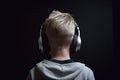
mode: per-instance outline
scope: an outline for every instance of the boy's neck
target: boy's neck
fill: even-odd
[[[61,49],[57,49],[51,50],[50,55],[51,55],[51,59],[62,60],[66,60],[70,59],[69,49],[63,48],[59,48]]]

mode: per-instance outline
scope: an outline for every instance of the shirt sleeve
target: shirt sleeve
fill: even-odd
[[[35,67],[33,68],[29,71],[27,78],[25,79],[28,80],[43,80],[43,79],[40,73],[39,74],[39,69],[38,71]]]
[[[27,80],[35,80],[35,68],[34,68],[30,70],[26,79]]]
[[[88,79],[89,80],[95,80],[94,74],[92,70],[90,69],[89,68]]]
[[[30,71],[26,79],[27,80],[32,80],[31,77]]]

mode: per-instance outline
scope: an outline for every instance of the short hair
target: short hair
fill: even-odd
[[[45,20],[44,24],[43,24],[45,28],[47,33],[48,39],[49,40],[51,41],[51,39],[54,43],[55,44],[58,46],[61,46],[70,44],[71,38],[73,37],[75,30],[75,26],[77,25],[71,14],[67,13],[65,13],[58,11],[53,10],[50,14],[48,18]]]

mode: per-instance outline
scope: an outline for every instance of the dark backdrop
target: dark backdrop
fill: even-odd
[[[78,53],[76,57],[73,57],[75,61],[79,61],[86,64],[89,67],[94,71],[94,73],[96,80],[113,80],[112,78],[113,74],[113,37],[112,16],[112,4],[111,0],[47,0],[49,1],[45,0],[36,1],[32,0],[33,1],[27,0],[23,1],[19,0],[20,1],[10,1],[10,3],[8,9],[8,25],[9,23],[8,32],[8,58],[10,71],[8,79],[13,78],[11,79],[20,80],[25,80],[27,75],[29,71],[35,64],[43,59],[42,54],[40,54],[38,48],[38,44],[39,30],[41,25],[48,16],[51,11],[55,9],[56,10],[58,10],[62,12],[67,12],[71,13],[77,22],[80,28],[82,41],[81,50],[79,54]]]

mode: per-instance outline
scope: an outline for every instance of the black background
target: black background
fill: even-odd
[[[77,22],[80,28],[81,32],[81,36],[82,42],[80,54],[76,54],[76,57],[74,57],[74,60],[77,61],[84,63],[94,71],[94,73],[96,80],[113,80],[116,78],[113,78],[115,68],[112,67],[116,64],[113,64],[114,61],[115,51],[117,52],[118,48],[116,49],[113,45],[117,46],[118,44],[119,43],[113,41],[115,40],[119,40],[113,35],[114,31],[113,23],[112,18],[113,20],[112,13],[112,1],[110,0],[90,0],[92,1],[86,0],[48,0],[32,1],[26,0],[24,1],[10,1],[8,7],[8,26],[9,24],[8,31],[8,58],[9,71],[9,75],[8,79],[23,80],[25,80],[29,71],[35,64],[43,59],[42,54],[40,54],[38,48],[38,44],[39,30],[41,25],[48,16],[51,11],[54,10],[58,10],[62,12],[67,12],[71,13]],[[119,34],[116,31],[115,34]]]

